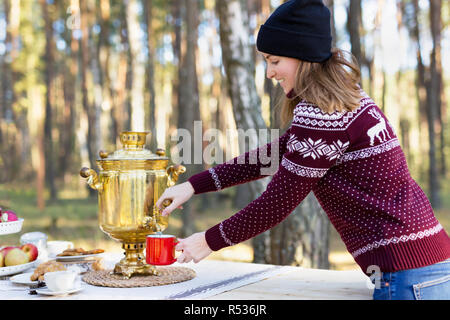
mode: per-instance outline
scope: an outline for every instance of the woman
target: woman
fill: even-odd
[[[178,262],[200,261],[213,251],[245,241],[273,227],[287,217],[312,190],[348,249],[365,274],[374,270],[381,270],[381,281],[376,283],[374,299],[450,299],[450,238],[435,217],[427,197],[410,175],[405,158],[394,130],[380,109],[359,87],[360,73],[356,63],[347,61],[340,50],[331,48],[330,13],[320,0],[287,1],[278,7],[259,30],[256,46],[267,62],[267,77],[278,80],[286,95],[281,113],[284,124],[293,121],[285,134],[266,146],[268,154],[276,153],[281,163],[264,193],[239,212],[204,232],[198,233],[180,241],[176,249],[182,252]],[[190,177],[188,182],[167,189],[156,203],[159,209],[163,200],[172,199],[173,203],[163,211],[163,215],[169,214],[195,194],[215,191],[264,177],[260,170],[268,165],[248,161],[259,153],[257,149],[238,157],[246,159],[245,164],[235,159]]]

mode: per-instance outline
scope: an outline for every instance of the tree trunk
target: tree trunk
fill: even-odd
[[[271,231],[271,258],[270,263],[280,265],[292,265],[312,268],[329,269],[329,262],[328,258],[329,250],[329,241],[330,223],[327,216],[318,203],[312,191],[287,219],[275,227]]]
[[[439,123],[438,114],[439,116],[441,89],[441,74],[438,65],[440,61],[440,41],[441,19],[441,0],[430,1],[430,20],[433,45],[431,54],[430,71],[427,87],[427,113],[428,121],[429,143],[429,158],[430,164],[429,169],[430,201],[434,209],[441,208],[441,203],[439,194],[440,190],[438,172],[438,163],[437,159],[438,149],[436,145],[437,136],[436,134],[437,126]]]
[[[361,38],[362,38],[361,30],[362,26],[361,13],[361,0],[350,0],[348,9],[347,14],[347,29],[350,37],[351,49],[352,54],[355,56],[361,67],[363,66],[364,62],[364,58],[362,54]]]
[[[375,61],[374,53],[371,61],[370,74],[370,78],[372,78],[372,74],[375,80],[370,81],[370,95],[372,95],[375,90],[376,86],[376,79],[379,79],[381,90],[380,109],[385,112],[387,84],[386,73],[382,64],[380,67],[381,70],[377,70]],[[377,11],[374,23],[374,27],[372,32],[374,35],[374,46],[382,49],[381,33],[381,29],[382,17],[385,0],[378,0],[377,5]],[[366,62],[368,57],[365,57]]]
[[[182,2],[178,0],[171,0],[171,13],[173,17],[174,21],[172,36],[172,49],[174,57],[174,64],[180,68],[182,40],[182,28],[183,22],[182,7]],[[179,77],[180,73],[179,71],[178,73],[172,80],[172,95],[171,100],[173,106],[178,106],[179,96],[179,91],[180,81]],[[169,130],[177,127],[178,119],[178,113],[174,107],[172,115],[169,119],[169,125],[168,123]]]
[[[109,41],[110,33],[110,17],[111,15],[110,0],[100,0],[97,12],[97,19],[100,25],[100,31],[96,48],[96,57],[99,81],[98,92],[99,99],[101,99],[98,112],[101,119],[102,127],[102,131],[99,130],[99,135],[101,132],[101,142],[109,142],[115,144],[115,139],[111,139],[111,130],[104,130],[107,128],[114,128],[115,125],[114,120],[111,116],[113,108],[113,99],[114,93],[111,86],[111,67],[110,69],[111,46]],[[103,149],[106,147],[103,144],[98,147]],[[118,75],[115,71],[113,75]]]
[[[406,117],[402,117],[400,120],[399,124],[400,128],[400,136],[402,149],[403,149],[406,155],[408,165],[410,168],[413,160],[411,155],[410,136],[410,131],[411,127],[410,122]]]
[[[22,21],[25,29],[29,26],[28,32],[24,32],[21,37],[21,49],[28,53],[21,62],[20,69],[22,73],[23,89],[16,92],[29,101],[32,101],[26,111],[26,124],[21,128],[28,131],[30,141],[28,142],[31,160],[25,164],[31,164],[31,168],[34,174],[28,181],[33,181],[33,185],[36,189],[36,203],[38,211],[45,209],[45,164],[44,141],[44,125],[45,109],[44,92],[42,91],[41,74],[41,70],[39,66],[44,49],[39,46],[39,50],[35,46],[36,42],[45,42],[45,35],[39,30],[31,28],[30,22],[34,19],[36,14],[31,8],[35,3],[27,1],[21,3],[21,13],[16,18]],[[7,166],[4,171],[2,166],[0,172],[10,170]],[[0,144],[0,149],[2,153],[4,144]],[[38,3],[37,4],[38,9],[43,7]],[[5,74],[0,74],[2,81]],[[1,118],[0,124],[5,119]],[[23,167],[23,163],[17,163]],[[0,103],[0,110],[2,107],[2,103]]]
[[[443,86],[443,75],[441,45],[442,19],[442,0],[438,0],[436,1],[430,1],[430,20],[433,48],[431,53],[432,61],[431,77],[433,82],[432,94],[435,94],[435,101],[436,117],[435,122],[436,138],[439,142],[438,158],[438,171],[441,176],[445,176],[446,171],[445,156],[445,130],[444,126],[446,113],[445,110],[446,105],[442,102],[445,101]]]
[[[413,153],[411,149],[411,139],[410,135],[411,131],[411,123],[410,110],[406,109],[400,111],[399,122],[401,145],[405,153],[409,169],[413,172],[415,171],[415,166]],[[396,16],[397,22],[397,29],[400,38],[400,42],[403,43],[404,41],[404,35],[402,31],[403,29],[408,27],[404,21],[404,2],[400,0],[397,4]],[[397,71],[396,78],[396,83],[398,84],[402,83],[404,77],[404,72],[401,68]],[[404,94],[402,90],[396,90],[394,96],[397,102],[401,103]]]
[[[188,163],[183,163],[190,176],[202,170],[202,165],[195,163],[196,152],[195,147],[196,144],[202,144],[202,138],[198,139],[194,134],[194,122],[200,120],[199,97],[196,67],[197,32],[198,20],[198,6],[196,0],[183,0],[181,8],[181,15],[184,19],[186,28],[186,41],[181,44],[181,54],[179,64],[179,76],[177,105],[178,121],[178,128],[187,130],[190,134],[191,140],[191,144],[189,145],[191,158],[187,159]],[[188,201],[183,207],[182,219],[183,223],[181,232],[183,237],[187,236],[195,232],[195,227],[194,223],[192,203]],[[188,176],[185,174],[180,176],[180,183],[187,181]],[[184,151],[188,150],[182,150],[185,157]],[[203,136],[203,132],[199,133]]]
[[[416,81],[416,94],[418,103],[419,125],[419,136],[422,137],[422,142],[428,134],[427,127],[428,129],[426,99],[425,67],[423,63],[421,52],[421,48],[420,41],[421,41],[419,29],[419,7],[418,0],[413,0],[413,10],[414,8],[413,19],[414,23],[410,31],[416,43],[417,68]],[[427,153],[426,143],[419,143],[422,148],[422,155]],[[424,174],[426,170],[422,170],[420,174]],[[426,168],[422,165],[421,167]]]
[[[14,107],[20,98],[16,91],[14,84],[21,78],[20,73],[20,67],[18,61],[21,48],[20,20],[22,8],[21,7],[21,0],[17,1],[11,1],[9,16],[9,21],[10,51],[9,56],[11,60],[10,71],[10,83],[11,105],[9,106],[15,129],[11,142],[13,142],[10,146],[12,152],[7,155],[12,158],[11,159],[10,175],[12,180],[23,178],[26,171],[27,170],[20,165],[22,163],[27,163],[25,158],[26,154],[23,149],[27,147],[27,127],[24,114],[26,113],[26,110],[18,110]]]
[[[79,27],[72,22],[71,28],[69,28],[66,33],[65,38],[68,44],[70,42],[70,54],[67,59],[67,63],[64,63],[64,69],[65,75],[63,79],[64,104],[63,119],[64,130],[60,130],[60,139],[59,166],[60,174],[69,176],[73,173],[70,172],[70,164],[72,161],[75,143],[75,122],[77,85],[78,67],[79,43],[72,35],[73,30],[72,28]],[[70,13],[72,18],[79,16],[79,10],[78,6],[71,2],[71,11]],[[66,8],[63,6],[64,13],[66,13]],[[76,21],[77,24],[80,21]]]
[[[82,103],[87,119],[87,131],[85,145],[80,148],[86,148],[91,168],[96,168],[96,161],[98,148],[96,132],[97,114],[95,110],[94,105],[90,100],[88,88],[92,87],[92,84],[88,76],[90,68],[90,54],[89,44],[90,34],[89,17],[91,13],[88,9],[87,1],[80,1],[80,17],[81,15],[80,23],[82,35],[80,39],[80,43],[81,57],[80,61],[81,85]],[[96,196],[95,190],[86,186],[90,196]]]
[[[254,78],[254,71],[253,48],[249,41],[249,29],[247,23],[247,17],[248,15],[246,7],[241,1],[237,0],[230,1],[220,0],[215,3],[220,21],[220,35],[222,51],[222,58],[226,73],[228,90],[232,105],[237,128],[247,131],[249,129],[267,129],[266,125],[261,115],[261,111],[260,100],[257,94]],[[266,243],[269,233],[265,232],[253,239],[252,242],[254,250],[254,262],[263,263],[266,261]],[[249,183],[251,192],[249,196],[250,201],[258,197],[265,189],[268,182],[266,178]],[[258,146],[258,137],[250,134],[249,139],[250,146]],[[240,150],[241,154],[247,150]]]
[[[361,69],[366,68],[369,74],[368,81],[368,93],[371,97],[373,94],[372,84],[373,62],[373,58],[369,61],[365,53],[365,47],[363,42],[364,36],[364,30],[362,22],[362,13],[361,0],[349,0],[349,6],[347,12],[347,30],[350,36],[351,50],[352,54],[356,57]],[[362,88],[362,82],[361,85]]]
[[[5,42],[6,48],[9,48],[2,57],[1,81],[2,93],[0,104],[0,136],[1,140],[0,149],[1,162],[6,170],[2,170],[0,177],[2,181],[7,182],[14,180],[17,170],[15,164],[21,163],[17,160],[16,147],[18,144],[17,135],[15,134],[16,128],[16,118],[13,106],[15,99],[15,91],[13,86],[15,77],[13,67],[14,59],[18,52],[17,41],[19,22],[17,14],[20,9],[20,1],[7,0],[3,2],[3,9],[5,13],[5,22],[8,27],[5,31]]]
[[[92,77],[92,88],[91,88],[93,99],[93,103],[92,107],[94,115],[93,129],[94,131],[93,151],[95,155],[96,160],[98,156],[98,152],[103,148],[101,124],[102,112],[103,94],[102,89],[102,71],[100,66],[99,55],[99,45],[96,45],[94,35],[90,35],[89,38],[89,43],[88,47],[89,51],[89,61],[90,69]],[[95,13],[92,9],[94,6],[94,2],[90,2],[91,8],[90,8],[88,17],[89,25],[92,26],[96,23],[95,18]]]
[[[334,0],[324,0],[324,3],[330,11],[330,23],[332,39],[332,47],[336,47],[336,37],[337,39],[336,26],[334,16],[334,10],[335,12],[334,5]]]
[[[53,139],[52,132],[53,122],[52,115],[53,103],[52,99],[53,93],[53,72],[52,72],[54,60],[53,26],[53,20],[50,15],[49,6],[52,4],[48,4],[45,0],[40,0],[45,24],[45,31],[46,45],[44,61],[45,59],[45,69],[44,74],[46,89],[46,103],[45,112],[44,135],[46,173],[45,175],[48,188],[49,186],[50,196],[50,200],[53,201],[57,198],[55,183],[55,166],[53,150]]]
[[[129,50],[122,50],[119,54],[117,76],[115,83],[113,98],[112,102],[113,106],[111,110],[112,120],[112,126],[111,141],[116,141],[116,145],[119,145],[119,134],[123,131],[131,129],[127,124],[129,120],[129,115],[126,111],[128,102],[128,92],[129,58]],[[120,9],[119,13],[120,25],[119,29],[120,39],[120,43],[124,48],[128,47],[128,31],[126,19],[126,12],[124,3],[120,1]]]
[[[143,0],[144,14],[145,21],[147,29],[147,48],[148,52],[146,72],[146,88],[149,92],[145,95],[148,96],[150,133],[151,132],[149,147],[154,152],[158,147],[157,143],[156,116],[155,91],[154,77],[155,61],[155,35],[152,24],[153,18],[152,8],[153,2],[152,0]]]
[[[130,47],[132,80],[131,97],[131,127],[132,131],[145,131],[145,122],[144,99],[145,67],[139,55],[143,52],[143,47],[141,41],[141,35],[142,31],[140,27],[138,12],[138,5],[137,0],[128,0],[126,8],[127,17],[128,37]]]

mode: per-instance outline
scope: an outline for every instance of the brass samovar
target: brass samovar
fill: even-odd
[[[150,275],[157,274],[154,266],[146,264],[144,254],[147,235],[161,232],[167,228],[169,220],[168,216],[163,217],[160,210],[156,208],[155,203],[167,187],[174,185],[178,179],[178,176],[186,170],[184,166],[178,165],[168,166],[169,162],[163,149],[158,149],[156,155],[144,148],[146,139],[149,132],[128,132],[120,133],[120,138],[123,148],[111,154],[103,151],[99,153],[100,157],[96,162],[100,170],[99,175],[91,168],[81,168],[80,175],[86,179],[90,187],[98,191],[98,199],[99,209],[98,216],[100,229],[114,239],[122,243],[122,247],[125,251],[125,257],[115,265],[114,273],[123,275],[128,278],[135,274]],[[169,199],[163,204],[164,208],[170,204]]]

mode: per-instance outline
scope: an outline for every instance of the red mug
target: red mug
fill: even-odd
[[[157,235],[153,234],[146,237],[146,262],[151,265],[168,265],[172,264],[177,261],[175,254],[175,247],[178,242],[175,236],[171,235]]]

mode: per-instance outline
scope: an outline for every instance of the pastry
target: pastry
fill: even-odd
[[[62,264],[53,260],[51,260],[41,264],[35,269],[34,273],[30,276],[30,280],[32,281],[36,281],[36,280],[40,281],[44,281],[44,274],[48,272],[60,271],[64,271],[68,269]]]
[[[92,264],[91,266],[92,270],[97,271],[101,271],[106,269],[105,263],[103,259],[99,258],[101,259],[96,259]]]
[[[105,251],[102,249],[95,249],[87,251],[82,248],[70,248],[72,249],[67,249],[65,250],[61,253],[56,256],[75,256],[82,255],[95,254],[102,253]]]
[[[97,254],[102,253],[105,251],[102,249],[92,249],[94,250],[90,250],[85,253],[86,254]]]

